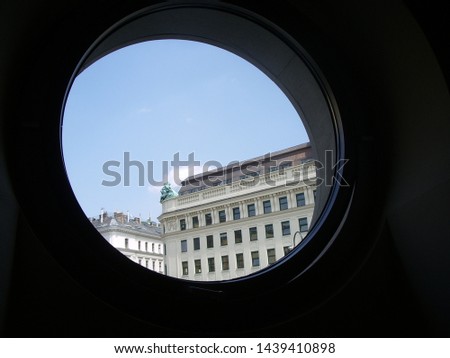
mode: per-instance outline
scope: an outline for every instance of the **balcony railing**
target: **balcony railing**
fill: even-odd
[[[256,192],[274,187],[286,186],[289,188],[310,186],[315,184],[316,174],[316,168],[313,161],[311,162],[271,172],[263,175],[255,176],[250,176],[222,186],[214,186],[192,193],[165,200],[162,204],[162,214],[168,212],[185,208],[197,204],[206,204],[214,201],[220,198],[227,199],[239,195]]]

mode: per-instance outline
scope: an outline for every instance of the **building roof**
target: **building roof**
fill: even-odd
[[[254,176],[274,169],[278,169],[284,166],[293,166],[298,165],[312,159],[312,151],[310,142],[305,143],[293,146],[280,150],[272,152],[256,157],[238,162],[231,163],[227,166],[216,168],[212,170],[193,175],[184,180],[178,194],[183,195],[207,188],[213,186],[227,184],[239,180],[248,175]]]
[[[155,236],[160,237],[162,233],[161,227],[156,223],[150,220],[146,221],[142,221],[138,218],[129,219],[127,214],[120,212],[116,212],[110,217],[106,211],[97,218],[91,218],[90,220],[93,225],[99,232],[112,231],[120,231],[131,232],[142,235],[151,236]]]
[[[270,158],[277,160],[285,158],[291,156],[295,152],[308,149],[312,146],[307,141],[306,143],[300,144],[276,151],[241,161],[237,167],[245,165],[251,163],[259,162],[260,163],[267,159],[270,153]],[[232,163],[224,167],[219,167],[209,171],[196,174],[188,177],[182,182],[188,182],[193,179],[199,179],[205,176],[224,171],[229,170],[236,168],[236,163]]]

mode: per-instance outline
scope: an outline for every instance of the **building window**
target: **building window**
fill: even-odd
[[[256,241],[258,239],[257,236],[257,229],[256,227],[252,227],[248,229],[250,230],[249,231],[250,241]]]
[[[206,215],[205,213],[205,224],[207,225],[211,225],[212,223],[212,215],[211,213],[207,213]]]
[[[148,268],[149,260],[150,259],[145,259],[145,267]]]
[[[197,237],[193,239],[193,242],[194,250],[199,250],[200,248],[200,239],[201,238]]]
[[[141,241],[138,241],[138,249],[140,252],[141,248]]]
[[[228,233],[220,233],[220,244],[221,246],[225,246],[228,245],[227,234]]]
[[[184,275],[188,275],[188,263],[187,261],[183,261],[182,264],[182,274]],[[153,264],[153,268],[155,268],[154,265],[154,261]]]
[[[226,255],[221,257],[222,265],[222,270],[229,270],[229,259],[228,255]]]
[[[126,237],[124,243],[125,249],[128,249],[129,247],[129,239],[127,238]]]
[[[142,259],[140,258],[138,258],[138,264],[141,265],[142,263]]]
[[[307,218],[300,218],[299,221],[299,228],[300,232],[304,232],[308,231],[308,223]]]
[[[222,210],[218,212],[219,218],[219,222],[221,223],[226,222],[226,215],[225,210]]]
[[[145,251],[148,251],[148,242],[145,242]]]
[[[244,268],[244,258],[243,253],[238,253],[237,255],[236,253],[236,258],[237,268],[240,269]]]
[[[156,244],[152,243],[152,252],[155,252],[155,245]]]
[[[167,248],[165,243],[163,247],[164,251],[164,255],[167,255]]]
[[[152,267],[153,271],[155,271],[156,267],[155,268],[156,263],[157,262],[153,260],[152,263]]]
[[[285,246],[284,248],[283,246],[284,254],[285,255],[287,255],[291,250],[290,246]]]
[[[289,209],[288,208],[288,200],[286,196],[282,197],[279,198],[280,211],[283,210]]]
[[[315,202],[316,200],[316,190],[313,190],[313,196]]]
[[[252,265],[254,267],[260,266],[259,252],[257,251],[253,251],[252,253],[251,251]]]
[[[184,219],[180,219],[180,229],[181,231],[186,230],[186,220]]]
[[[162,270],[162,261],[159,261],[159,272],[163,271]]]
[[[255,204],[249,204],[248,206],[247,204],[248,213],[248,217],[251,217],[256,215],[256,211]]]
[[[240,218],[240,208],[238,207],[234,208],[233,209],[233,220],[239,220]]]
[[[198,228],[199,226],[199,220],[198,216],[194,216],[193,218],[192,216],[192,222],[193,228]]]
[[[214,257],[210,257],[212,258],[208,258],[208,268],[209,272],[215,272],[215,261]]]
[[[273,238],[274,236],[273,224],[269,224],[265,225],[265,235],[267,239],[269,238]]]
[[[305,198],[305,194],[303,193],[298,193],[297,195],[296,193],[296,197],[297,207],[305,206],[306,205]]]
[[[236,244],[238,243],[242,243],[242,231],[240,230],[235,230],[234,233],[235,238],[235,242]]]
[[[161,254],[161,244],[158,244],[158,253]]]
[[[276,260],[276,256],[275,249],[267,249],[268,263],[269,265],[274,263]]]
[[[202,273],[201,272],[201,260],[199,259],[195,260],[194,261],[195,269],[195,273],[198,274]]]
[[[207,244],[207,248],[213,248],[214,246],[214,244],[213,235],[208,235],[207,237],[206,235]]]
[[[281,222],[282,234],[284,236],[290,235],[291,231],[290,230],[290,222],[288,221],[283,221],[285,222]]]
[[[266,200],[268,201],[263,201],[263,210],[264,214],[271,213],[272,209],[271,211],[271,204],[270,200]]]
[[[181,240],[181,252],[187,252],[187,240]]]

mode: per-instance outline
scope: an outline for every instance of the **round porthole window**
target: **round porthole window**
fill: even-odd
[[[253,65],[226,50],[204,43],[182,40],[154,40],[131,45],[102,57],[79,74],[71,87],[63,116],[62,147],[69,179],[80,204],[93,225],[107,241],[134,262],[152,271],[173,277],[198,281],[222,281],[246,276],[269,266],[285,256],[306,238],[313,218],[317,187],[313,151],[301,119],[288,99],[272,81]],[[110,212],[105,208],[128,208]]]
[[[227,329],[228,324],[212,327],[213,322],[224,321],[233,312],[244,312],[254,318],[242,330],[287,319],[293,313],[283,312],[272,319],[256,314],[258,305],[268,299],[275,304],[294,291],[301,280],[305,288],[312,285],[304,277],[332,244],[351,196],[352,183],[344,180],[345,162],[343,131],[336,104],[326,82],[314,62],[296,40],[269,21],[243,9],[228,5],[194,6],[180,5],[157,5],[130,15],[110,28],[92,44],[66,82],[64,99],[53,96],[52,101],[64,104],[56,122],[49,120],[45,153],[53,160],[45,174],[55,179],[54,193],[49,203],[60,210],[59,228],[66,227],[65,240],[48,239],[48,243],[82,282],[104,300],[139,318],[162,326],[201,331],[206,327],[217,332]],[[304,310],[315,306],[326,293],[310,291],[299,299]],[[198,320],[194,312],[215,306],[215,314]],[[188,327],[177,327],[180,318],[193,323]],[[149,301],[157,302],[157,310],[147,311]],[[255,310],[255,315],[247,311],[249,303]],[[43,231],[56,229],[45,225]],[[327,220],[334,210],[334,220]]]

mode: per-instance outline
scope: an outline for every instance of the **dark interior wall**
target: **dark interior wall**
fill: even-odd
[[[450,41],[448,22],[449,11],[436,1],[426,2],[408,1],[409,6],[423,30],[423,35],[428,41],[429,51],[436,55],[437,63],[425,53],[426,49],[416,48],[414,40],[403,44],[404,56],[414,56],[420,60],[412,62],[402,61],[392,75],[393,79],[389,93],[396,118],[391,127],[393,135],[393,155],[392,178],[387,213],[388,224],[414,290],[420,298],[427,316],[437,330],[449,334],[450,310],[450,288],[447,281],[450,276],[449,256],[450,248],[450,226],[448,202],[450,195],[450,147],[447,141],[450,133],[449,67]],[[394,83],[403,83],[402,87]]]
[[[352,71],[348,74],[363,94],[365,108],[371,108],[370,118],[378,118],[368,123],[363,117],[356,133],[363,134],[360,146],[379,146],[379,158],[384,162],[372,164],[382,169],[379,185],[387,195],[379,198],[385,222],[377,228],[378,239],[371,254],[347,285],[314,310],[289,322],[282,322],[277,326],[246,333],[258,336],[449,336],[450,288],[448,284],[450,265],[447,258],[450,251],[448,208],[450,168],[450,147],[447,142],[450,127],[448,82],[444,82],[450,66],[444,44],[448,44],[448,26],[442,22],[444,11],[437,3],[420,1],[398,2],[347,2],[341,5],[331,1],[300,1],[279,3],[279,11],[269,15],[274,19],[284,22],[283,6],[293,6],[330,37],[330,41],[340,49],[342,58],[329,60],[343,61]],[[73,279],[51,255],[36,236],[14,198],[8,171],[3,156],[8,149],[2,145],[0,152],[0,214],[2,218],[0,251],[0,320],[3,336],[173,336],[181,333],[157,327],[130,316],[104,302]],[[12,77],[15,71],[26,71],[26,63],[34,58],[20,56],[41,49],[39,37],[64,19],[72,21],[91,8],[97,10],[107,3],[92,0],[87,7],[75,2],[63,2],[58,5],[24,0],[3,2],[0,17],[1,32],[4,39],[0,53],[0,118],[3,125],[7,120],[4,109],[8,102]],[[2,125],[2,139],[9,134]],[[83,29],[80,25],[77,29],[83,36]],[[15,91],[22,83],[14,83]],[[113,2],[107,6],[121,6]]]

